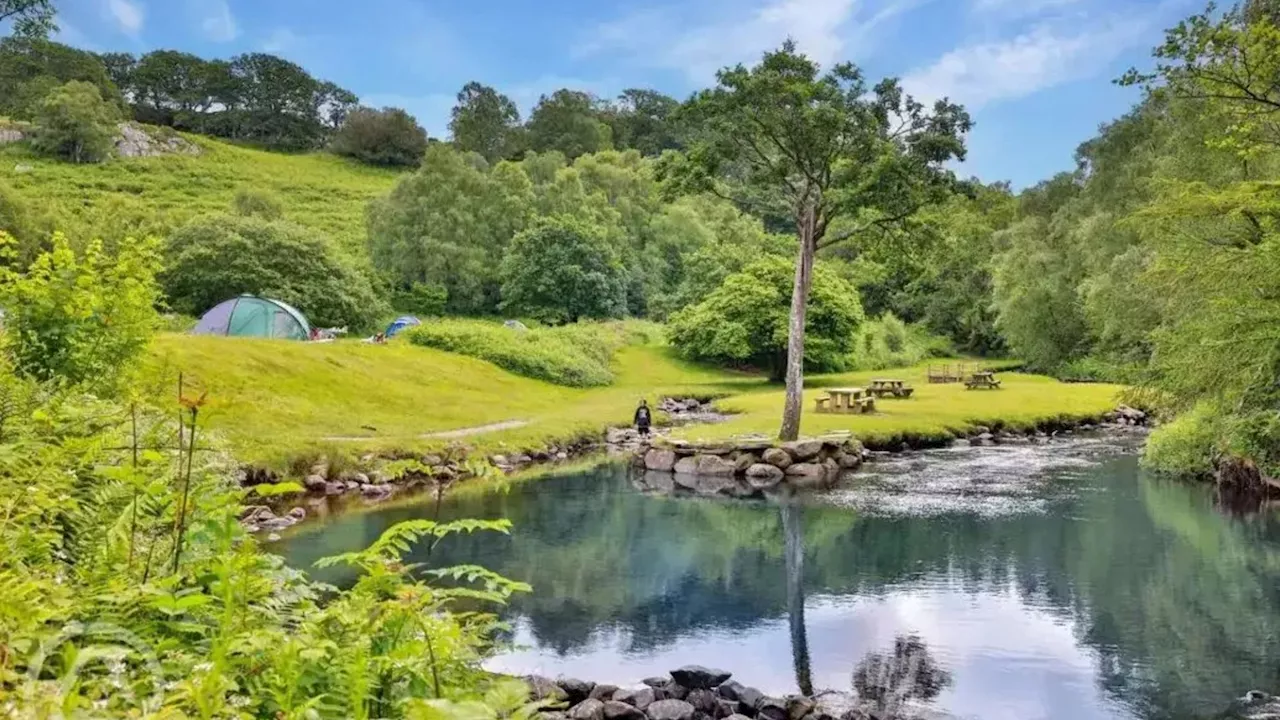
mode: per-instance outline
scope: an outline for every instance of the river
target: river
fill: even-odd
[[[648,496],[632,488],[626,469],[613,466],[519,483],[503,492],[468,492],[445,502],[444,517],[510,518],[513,534],[451,538],[435,550],[430,564],[479,563],[535,587],[508,608],[512,648],[489,662],[494,671],[573,676],[625,685],[691,662],[733,670],[736,679],[771,693],[864,687],[867,668],[902,659],[930,675],[909,693],[916,701],[953,716],[1007,720],[1171,719],[1212,717],[1249,688],[1280,690],[1280,519],[1273,515],[1234,516],[1215,509],[1210,489],[1152,478],[1138,468],[1136,439],[1093,437],[1027,445],[938,450],[879,459],[847,486],[798,501],[724,501]],[[286,538],[277,548],[295,567],[368,544],[394,522],[431,514],[430,502],[343,515]],[[352,581],[342,570],[317,576],[340,585]]]

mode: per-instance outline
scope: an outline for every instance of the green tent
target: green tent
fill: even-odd
[[[305,317],[296,309],[281,301],[261,298],[246,294],[223,302],[208,311],[201,319],[194,330],[194,334],[305,340],[310,336],[310,326]]]

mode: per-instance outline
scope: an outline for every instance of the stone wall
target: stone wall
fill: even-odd
[[[843,473],[856,470],[863,462],[866,452],[860,442],[846,434],[779,443],[762,438],[742,438],[722,442],[704,443],[658,440],[655,445],[636,453],[634,464],[644,470],[642,483],[646,488],[656,490],[686,490],[697,494],[748,497],[784,488],[801,489],[823,489],[833,486]]]

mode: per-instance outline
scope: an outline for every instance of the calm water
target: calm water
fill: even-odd
[[[945,450],[880,462],[851,489],[841,489],[797,503],[694,500],[647,496],[633,489],[623,468],[535,480],[502,494],[471,495],[446,504],[445,515],[512,519],[513,535],[454,539],[438,549],[430,564],[480,563],[535,587],[509,609],[515,649],[491,661],[497,671],[576,676],[624,685],[690,662],[729,668],[738,680],[778,694],[802,688],[850,690],[860,669],[895,655],[932,669],[934,682],[915,696],[933,708],[960,717],[1005,719],[1186,718],[1214,716],[1248,688],[1280,691],[1280,521],[1273,517],[1231,518],[1217,511],[1205,489],[1164,482],[1140,474],[1132,442],[1083,439],[1051,445]],[[426,504],[346,516],[288,539],[280,550],[297,566],[368,543],[394,522],[431,514]]]

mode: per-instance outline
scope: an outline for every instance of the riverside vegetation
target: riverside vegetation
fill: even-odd
[[[1193,477],[1233,466],[1280,474],[1277,374],[1276,139],[1269,115],[1280,102],[1280,5],[1261,0],[1188,18],[1156,49],[1154,71],[1123,78],[1145,92],[1137,107],[1079,148],[1079,169],[1022,192],[953,177],[947,161],[962,159],[969,116],[954,104],[918,105],[892,79],[873,84],[848,63],[824,71],[788,43],[753,65],[722,70],[715,86],[682,103],[649,90],[627,90],[615,103],[565,88],[542,98],[525,122],[501,92],[472,82],[460,91],[448,142],[431,142],[403,111],[360,108],[357,97],[269,54],[213,61],[175,52],[96,54],[48,41],[52,0],[0,0],[16,35],[0,39],[0,303],[5,309],[0,389],[0,560],[0,696],[6,713],[230,717],[531,717],[526,688],[482,673],[479,664],[502,628],[486,610],[528,587],[476,566],[422,567],[401,561],[410,546],[458,533],[506,531],[505,521],[411,522],[395,526],[369,548],[324,561],[354,567],[361,578],[345,592],[313,583],[264,552],[239,524],[239,506],[301,491],[294,483],[237,486],[234,466],[374,450],[413,455],[441,445],[436,433],[507,423],[467,442],[490,453],[624,424],[638,397],[717,397],[734,419],[691,435],[855,433],[868,444],[1097,417],[1114,407],[1118,384],[1062,385],[1050,376],[1114,381],[1172,421],[1152,435],[1146,463]],[[247,291],[283,299],[324,323],[371,331],[399,311],[455,318],[422,326],[389,346],[234,341],[161,334],[158,308],[196,314],[213,299]],[[882,366],[919,387],[931,355],[1015,356],[1040,375],[1006,374],[1002,391],[980,394],[942,385],[866,418],[803,414],[804,386],[863,384]],[[199,151],[112,158],[116,137],[141,125],[149,130]],[[522,317],[528,332],[472,318]],[[94,633],[116,633],[105,653]],[[168,82],[190,70],[190,87]]]

